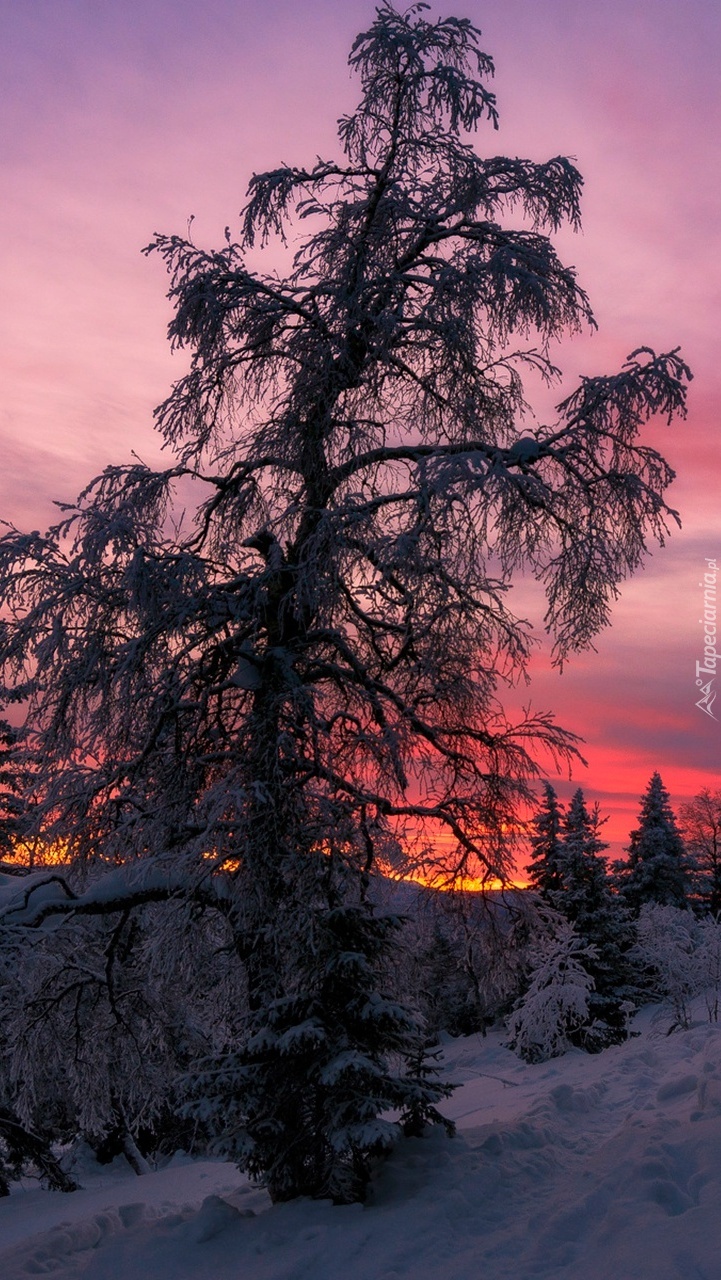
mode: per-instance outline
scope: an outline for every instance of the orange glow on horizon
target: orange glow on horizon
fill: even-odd
[[[406,883],[415,883],[439,892],[453,892],[457,891],[470,893],[497,892],[504,890],[523,890],[529,888],[529,882],[524,879],[515,878],[504,881],[498,878],[486,878],[462,876],[455,876],[450,873],[439,870],[432,872],[418,869],[398,877],[391,877]]]
[[[400,874],[388,864],[379,863],[379,869],[382,875],[402,883],[414,883],[435,891],[446,892],[499,892],[505,889],[520,890],[528,888],[529,883],[526,879],[517,877],[505,880],[495,877],[489,878],[455,875],[437,863],[434,867],[430,861],[426,866],[409,869]],[[31,841],[18,841],[12,853],[1,860],[7,865],[26,867],[30,870],[62,865],[71,861],[69,840],[56,840],[51,843],[44,842],[39,837]],[[236,872],[241,864],[238,859],[225,859],[216,866],[216,871]],[[216,856],[208,852],[204,857],[211,859]]]
[[[60,865],[69,861],[69,840],[58,840],[48,843],[38,837],[28,841],[23,840],[17,841],[11,854],[1,859],[5,864],[11,866],[25,866],[31,869]]]

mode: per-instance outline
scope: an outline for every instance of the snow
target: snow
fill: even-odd
[[[700,1001],[690,1029],[667,1034],[673,1015],[667,1008],[647,1007],[636,1017],[634,1038],[592,1057],[577,1050],[542,1064],[526,1065],[505,1046],[502,1032],[444,1042],[446,1071],[461,1086],[440,1109],[458,1122],[458,1136],[449,1140],[441,1130],[403,1144],[377,1173],[366,1206],[341,1207],[305,1200],[275,1206],[229,1163],[177,1157],[165,1168],[138,1179],[119,1161],[104,1170],[87,1160],[75,1172],[85,1189],[69,1195],[41,1191],[28,1184],[0,1203],[0,1275],[5,1280],[26,1280],[45,1273],[62,1280],[239,1280],[432,1280],[523,1280],[527,1277],[639,1280],[713,1280],[721,1272],[721,1028],[702,1019],[706,1009]]]

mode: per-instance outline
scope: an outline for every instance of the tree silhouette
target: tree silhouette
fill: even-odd
[[[600,818],[598,804],[589,812],[580,787],[571,800],[563,826],[563,889],[554,897],[553,904],[575,928],[582,943],[590,950],[591,958],[584,962],[593,982],[593,990],[589,998],[589,1020],[592,1025],[585,1032],[586,1047],[599,1049],[611,1043],[625,1039],[629,996],[632,988],[630,965],[626,957],[633,943],[633,934],[625,906],[612,891],[604,852],[608,846],[601,838],[601,828],[605,820]]]
[[[655,771],[642,798],[638,827],[631,832],[627,861],[616,863],[617,883],[628,904],[636,913],[645,902],[680,908],[687,906],[688,877],[690,868],[683,841],[677,827],[668,792],[664,786],[660,774]]]
[[[0,720],[0,860],[5,858],[12,859],[17,856],[20,844],[29,829],[32,819],[29,795],[32,785],[34,766],[19,740],[18,730],[4,720]],[[32,855],[32,844],[27,850]]]
[[[563,862],[564,850],[562,833],[563,821],[563,810],[552,785],[546,781],[543,786],[543,794],[531,823],[533,833],[529,840],[531,850],[528,871],[529,884],[551,905],[558,906],[557,895],[563,890],[564,878]]]
[[[715,915],[721,912],[721,788],[713,791],[705,787],[689,802],[682,805],[679,812],[683,836],[689,856],[693,860],[692,879],[694,889],[700,900],[703,910]]]

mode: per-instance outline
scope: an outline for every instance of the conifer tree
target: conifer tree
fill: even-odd
[[[600,838],[600,829],[603,824],[598,805],[589,814],[582,789],[578,788],[572,798],[563,822],[561,874],[563,895],[562,904],[563,915],[575,924],[581,936],[585,938],[595,928],[598,911],[603,908],[610,897],[604,854],[609,845]]]
[[[372,1158],[390,1150],[400,1129],[418,1135],[427,1123],[437,1122],[453,1128],[437,1111],[434,1104],[452,1092],[452,1087],[440,1082],[425,1053],[423,1029],[417,1017],[379,988],[379,969],[399,922],[390,916],[371,916],[361,907],[342,906],[315,916],[314,983],[308,981],[307,965],[295,992],[286,993],[253,1015],[244,1047],[205,1064],[196,1082],[197,1110],[217,1137],[217,1149],[235,1158],[251,1174],[264,1180],[275,1202],[290,1199],[300,1192],[344,1203],[363,1200]],[[400,1113],[398,1122],[379,1114],[393,1109]]]
[[[563,826],[563,887],[554,904],[573,925],[584,945],[591,948],[593,958],[588,961],[588,970],[593,980],[593,990],[589,998],[590,1018],[594,1028],[589,1032],[589,1046],[598,1047],[625,1038],[626,1010],[631,992],[629,966],[625,957],[633,941],[633,935],[624,906],[612,892],[604,851],[609,847],[600,837],[601,820],[597,803],[589,814],[580,787],[572,798]]]
[[[631,833],[627,860],[615,864],[617,883],[621,893],[635,915],[646,902],[681,908],[688,907],[690,862],[671,807],[669,794],[663,784],[660,774],[656,771],[652,776],[641,802],[639,825]]]
[[[527,870],[530,885],[550,905],[560,907],[558,900],[559,891],[563,889],[563,867],[564,853],[562,836],[563,808],[552,785],[547,780],[543,786],[543,795],[531,824],[533,832],[530,838],[531,854]]]

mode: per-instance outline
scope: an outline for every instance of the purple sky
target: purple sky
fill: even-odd
[[[335,121],[358,97],[345,62],[353,36],[372,21],[373,5],[363,0],[206,0],[202,6],[182,0],[0,0],[0,158],[3,198],[0,208],[0,517],[40,528],[54,518],[52,498],[70,498],[105,462],[125,460],[133,448],[150,464],[160,459],[150,414],[179,370],[164,342],[169,313],[163,267],[139,254],[155,230],[183,232],[192,213],[197,243],[220,243],[226,223],[235,228],[251,171],[336,154]],[[609,631],[559,678],[539,656],[529,696],[585,738],[589,766],[573,779],[614,816],[608,834],[624,842],[650,773],[658,767],[677,804],[704,784],[720,785],[721,725],[695,709],[694,661],[700,653],[699,582],[706,556],[721,559],[721,425],[720,288],[721,12],[715,0],[609,0],[601,6],[567,0],[460,0],[448,10],[476,21],[496,62],[501,131],[480,133],[479,150],[543,157],[572,154],[586,178],[583,235],[560,237],[562,255],[577,266],[598,318],[600,334],[565,344],[557,359],[569,375],[612,371],[640,343],[664,349],[680,344],[695,374],[687,423],[654,427],[651,437],[679,472],[671,497],[685,526],[624,590]]]

